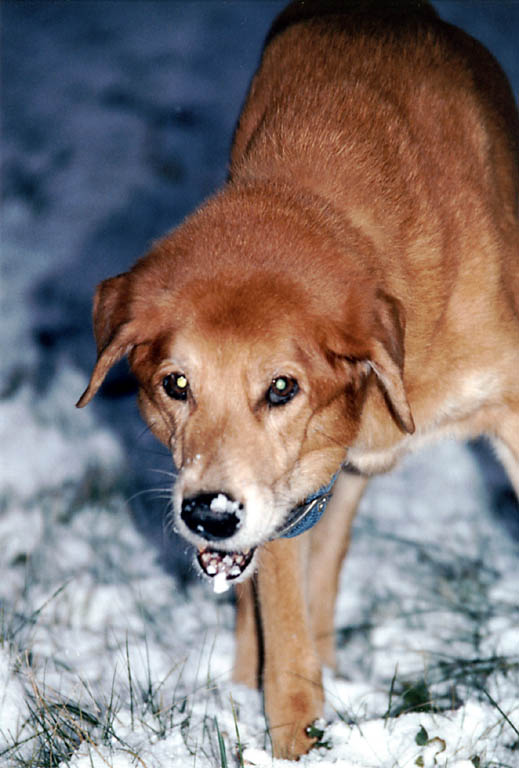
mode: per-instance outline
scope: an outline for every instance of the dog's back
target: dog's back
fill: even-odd
[[[253,83],[235,135],[231,176],[239,176],[244,165],[249,176],[256,172],[253,156],[257,153],[262,175],[266,176],[264,142],[273,153],[271,165],[279,177],[285,167],[299,167],[308,177],[308,184],[318,184],[328,169],[321,164],[327,157],[333,165],[330,176],[335,177],[341,166],[353,171],[350,152],[360,143],[369,152],[364,171],[375,158],[372,147],[381,147],[380,118],[387,120],[388,149],[412,150],[405,168],[418,173],[428,159],[442,163],[430,184],[432,188],[442,170],[449,177],[464,160],[467,152],[475,156],[470,165],[478,176],[482,166],[489,169],[488,177],[506,212],[514,214],[516,223],[519,188],[519,120],[511,88],[495,59],[482,45],[461,30],[441,20],[429,4],[418,0],[389,4],[383,0],[296,0],[276,19],[267,38],[262,63]],[[381,157],[378,165],[392,161],[385,174],[396,185],[404,172],[391,173],[406,157]],[[348,184],[337,184],[334,197],[337,204],[347,203]],[[426,157],[412,157],[413,139],[417,137]],[[465,147],[466,153],[456,162],[457,155]],[[414,180],[408,176],[402,179],[407,185]],[[500,168],[496,179],[494,164]]]
[[[376,260],[368,266],[384,281],[388,292],[401,298],[406,309],[406,385],[415,398],[414,409],[423,424],[438,418],[438,402],[449,402],[466,415],[479,404],[479,388],[493,388],[490,379],[499,380],[499,395],[514,390],[518,360],[511,360],[514,337],[519,348],[518,118],[511,89],[497,62],[483,46],[462,31],[440,20],[429,4],[415,1],[396,6],[382,2],[294,2],[275,22],[236,133],[231,168],[231,181],[238,185],[263,178],[307,189],[323,198],[376,245]],[[461,376],[473,382],[468,400],[459,396]],[[392,442],[396,433],[381,438],[382,443]],[[344,278],[348,280],[348,258],[346,254]]]

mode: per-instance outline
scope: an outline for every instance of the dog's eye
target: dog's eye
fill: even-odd
[[[267,400],[270,405],[280,405],[284,404],[293,398],[297,393],[299,389],[297,381],[292,378],[284,376],[274,378],[267,392]]]
[[[162,385],[167,395],[174,399],[181,400],[185,400],[187,397],[189,389],[189,384],[186,376],[182,373],[173,373],[163,377]]]

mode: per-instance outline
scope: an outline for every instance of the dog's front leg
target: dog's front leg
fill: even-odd
[[[269,723],[274,756],[293,759],[308,751],[315,741],[305,731],[311,723],[322,715],[323,699],[320,662],[313,643],[305,591],[307,558],[309,541],[306,534],[293,539],[283,539],[268,543],[262,550],[258,573],[258,587],[264,651],[263,683],[266,713]]]
[[[260,667],[260,651],[258,639],[258,631],[255,601],[255,591],[253,579],[249,580],[236,586],[237,610],[235,633],[236,648],[233,675],[233,679],[237,682],[252,688],[258,688]]]
[[[369,478],[343,471],[336,481],[332,498],[324,515],[311,532],[311,544],[309,572],[311,576],[309,583],[309,602],[312,626],[317,650],[323,664],[335,670],[335,648],[334,615],[341,566],[349,544],[351,527],[358,504]]]

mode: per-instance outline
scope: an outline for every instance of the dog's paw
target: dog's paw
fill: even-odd
[[[274,706],[269,707],[269,720],[273,757],[294,760],[305,754],[317,744],[322,735],[322,729],[317,728],[313,725],[322,716],[322,699],[320,695],[316,695],[317,691],[307,688],[294,691],[287,697],[282,696]]]
[[[271,734],[273,757],[289,760],[296,760],[303,755],[307,753],[317,744],[317,739],[309,735],[309,729],[299,725],[295,727],[289,726],[284,726],[272,729]]]

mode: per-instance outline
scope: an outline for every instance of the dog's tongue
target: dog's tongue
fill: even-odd
[[[201,568],[206,575],[213,579],[213,588],[215,593],[221,593],[228,590],[231,582],[240,576],[252,559],[253,554],[253,550],[249,550],[245,553],[235,552],[224,552],[205,548],[199,551],[197,556],[198,562]]]

